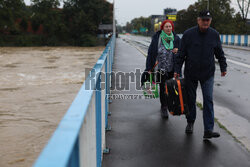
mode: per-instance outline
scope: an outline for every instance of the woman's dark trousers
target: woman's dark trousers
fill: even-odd
[[[168,80],[172,78],[173,78],[174,74],[173,76],[173,72],[162,72],[159,74],[157,75],[161,77],[158,78],[158,80],[160,83],[160,96],[161,108],[165,108],[163,109],[167,108],[168,104],[167,103],[167,96],[165,92],[166,88],[165,90],[165,84],[166,80]]]

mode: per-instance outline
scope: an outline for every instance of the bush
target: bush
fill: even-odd
[[[67,40],[62,40],[60,39],[56,36],[38,35],[34,34],[35,35],[29,34],[22,34],[18,35],[0,35],[0,46],[45,46],[43,45],[50,46],[81,46],[88,47],[100,45],[102,45],[106,42],[100,42],[101,39],[99,39],[94,35],[88,34],[84,34],[80,36],[81,37],[77,39],[71,38],[67,38]]]
[[[96,46],[97,44],[97,37],[93,35],[88,34],[84,34],[80,36],[79,43],[78,45],[81,46]]]
[[[60,45],[58,40],[56,36],[49,36],[51,37],[47,37],[46,44],[46,45],[51,46],[56,46]]]
[[[28,26],[28,21],[27,23],[26,19],[22,19],[22,21],[20,23],[21,28],[25,31],[27,30]]]

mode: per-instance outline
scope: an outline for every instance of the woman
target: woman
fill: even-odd
[[[180,46],[180,39],[174,32],[174,26],[173,22],[169,20],[165,20],[162,24],[161,26],[161,30],[155,33],[153,37],[150,45],[148,50],[148,54],[146,62],[146,70],[144,71],[153,71],[154,66],[158,61],[158,71],[160,72],[157,78],[160,83],[160,94],[161,110],[161,114],[163,118],[168,118],[167,102],[167,98],[165,92],[165,81],[174,77],[174,60],[178,53],[178,50]]]

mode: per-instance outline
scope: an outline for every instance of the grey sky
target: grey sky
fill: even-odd
[[[192,4],[198,0],[117,0],[115,1],[116,15],[116,20],[117,18],[119,24],[125,25],[127,21],[129,21],[136,17],[145,16],[149,16],[153,14],[163,14],[163,10],[166,8],[175,8],[179,10],[187,8],[190,4]]]
[[[153,14],[163,14],[163,9],[168,8],[174,8],[178,10],[186,9],[189,5],[193,3],[199,1],[197,0],[115,0],[115,2],[116,20],[119,22],[117,23],[125,26],[126,22],[130,21],[134,18],[142,16],[147,17]],[[237,6],[236,0],[230,0],[232,1],[231,6],[235,8],[235,9],[239,8]],[[30,4],[30,0],[24,0],[28,5]],[[108,1],[112,3],[113,3],[113,0],[106,0]]]

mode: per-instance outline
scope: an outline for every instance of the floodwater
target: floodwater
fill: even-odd
[[[47,143],[62,118],[71,104],[84,81],[85,73],[85,68],[92,68],[103,51],[103,47],[86,48],[78,47],[28,47],[24,48],[10,47],[4,47],[0,49],[0,167],[7,167],[11,166],[18,167],[24,167],[31,166],[39,155],[42,150]]]

